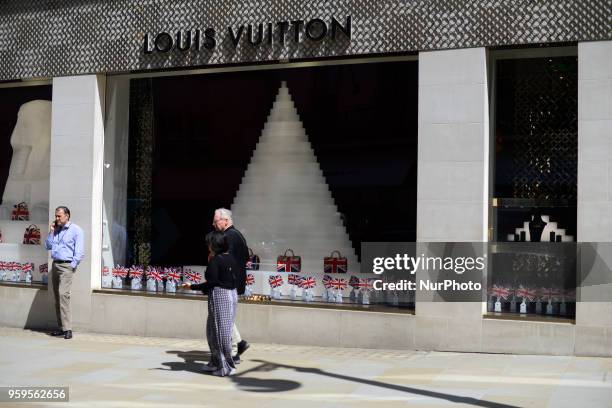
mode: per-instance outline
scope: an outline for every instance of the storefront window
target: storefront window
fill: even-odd
[[[494,242],[489,287],[489,312],[505,312],[529,315],[556,316],[572,318],[575,314],[576,267],[577,133],[577,60],[575,48],[551,50],[506,50],[493,53],[493,116],[494,156],[491,238]]]
[[[338,303],[368,303],[372,275],[360,274],[361,243],[371,241],[414,241],[416,237],[416,203],[418,64],[414,61],[404,61],[206,74],[147,77],[115,76],[108,79],[105,143],[105,246],[103,252],[103,288],[115,285],[132,288],[132,275],[137,277],[134,288],[173,290],[167,279],[177,271],[185,281],[203,275],[208,259],[203,237],[211,230],[214,210],[223,207],[232,210],[234,224],[244,235],[252,252],[249,267],[249,291],[254,295],[272,296],[275,300]],[[387,304],[396,307],[414,307],[384,299],[372,299],[370,303]],[[140,277],[141,273],[148,277],[165,277],[157,286]]]
[[[35,86],[22,86],[26,84],[6,84],[0,87],[0,167],[0,281],[14,283],[47,282],[47,252],[42,244],[41,231],[44,233],[48,224],[51,123],[51,86],[47,84]]]

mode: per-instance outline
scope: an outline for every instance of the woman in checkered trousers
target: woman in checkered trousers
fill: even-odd
[[[206,236],[206,241],[211,255],[205,275],[205,283],[193,285],[186,283],[182,287],[195,290],[199,290],[208,295],[208,317],[206,325],[206,335],[211,354],[211,358],[208,364],[203,366],[203,370],[218,376],[234,375],[237,371],[232,356],[232,329],[236,315],[237,297],[237,274],[238,270],[234,258],[228,254],[229,243],[223,232],[213,231]]]

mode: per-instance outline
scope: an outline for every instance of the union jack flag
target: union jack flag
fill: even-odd
[[[292,285],[299,285],[299,283],[302,279],[303,278],[299,275],[295,274],[289,274],[288,277],[288,283]]]
[[[563,290],[558,288],[551,288],[550,293],[552,299],[559,300],[563,298]]]
[[[22,264],[22,270],[25,272],[32,272],[33,268],[33,264],[31,263],[26,263]]]
[[[573,289],[568,289],[563,291],[563,300],[571,301],[575,301],[576,297],[576,291]]]
[[[48,264],[46,263],[39,265],[39,271],[41,274],[46,273],[48,273]],[[109,272],[108,267],[105,267],[106,271],[106,275]],[[1,269],[2,269],[1,265],[0,268]]]
[[[324,275],[322,281],[323,284],[326,289],[330,289],[331,288],[331,284],[332,278],[328,275]]]
[[[144,268],[141,266],[137,266],[135,265],[129,268],[129,273],[130,277],[135,278],[140,278],[144,273]]]
[[[523,287],[521,284],[518,289],[516,291],[516,296],[522,298],[522,299],[532,301],[537,295],[536,291],[533,290],[529,288]]]
[[[497,297],[498,300],[504,298],[502,299],[506,299],[508,298],[510,294],[510,290],[504,287],[499,286],[497,285],[493,285],[493,286],[490,293],[494,296]]]
[[[268,279],[270,287],[275,288],[279,287],[283,285],[283,279],[281,275],[270,275]]]
[[[560,294],[560,292],[558,289],[541,287],[538,292],[543,299],[550,300],[557,299]]]
[[[160,272],[157,268],[153,267],[149,267],[149,269],[147,272],[147,279],[152,279],[159,282],[163,280],[163,273],[160,273]]]
[[[181,275],[178,269],[176,268],[168,268],[166,272],[166,276],[167,280],[178,282],[181,278]]]
[[[250,286],[254,284],[255,280],[255,279],[253,274],[247,274],[245,281],[246,285]]]
[[[362,291],[371,291],[373,288],[373,281],[377,279],[375,278],[360,278],[359,281],[359,286]]]
[[[112,276],[114,277],[118,277],[123,278],[127,277],[128,273],[128,269],[122,266],[117,265],[116,267],[112,269]]]
[[[346,289],[347,285],[347,281],[344,279],[338,278],[340,279],[332,279],[331,284],[332,288],[336,290],[342,290]]]
[[[301,288],[306,289],[311,289],[315,287],[316,285],[316,281],[314,277],[303,277],[300,282],[299,285]]]
[[[353,289],[358,290],[360,287],[359,282],[359,278],[358,278],[355,276],[351,276],[348,282],[348,285],[352,287]]]
[[[189,281],[195,283],[200,283],[201,279],[201,275],[199,272],[193,271],[190,269],[186,269],[184,272],[184,277]]]

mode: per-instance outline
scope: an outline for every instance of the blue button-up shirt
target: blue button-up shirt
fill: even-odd
[[[62,229],[57,229],[49,234],[45,242],[45,247],[49,250],[51,250],[51,256],[53,260],[62,260],[71,261],[71,268],[76,268],[84,256],[84,234],[82,230],[78,225],[68,222]]]

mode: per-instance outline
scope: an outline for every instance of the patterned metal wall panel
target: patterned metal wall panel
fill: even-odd
[[[23,78],[180,67],[336,56],[349,56],[377,53],[398,53],[422,50],[539,43],[612,39],[612,0],[344,0],[337,1],[251,0],[240,1],[222,0],[117,0],[105,1],[83,0],[9,0],[0,2],[0,80]],[[332,16],[343,22],[346,15],[352,15],[352,39],[313,41],[306,39],[297,44],[289,40],[283,47],[277,42],[256,47],[242,43],[235,50],[227,35],[227,27],[244,24],[273,23],[295,19],[309,20],[317,17],[329,22]],[[167,54],[145,55],[143,51],[144,33],[207,28],[216,28],[218,44],[212,51],[188,52],[173,51]]]

